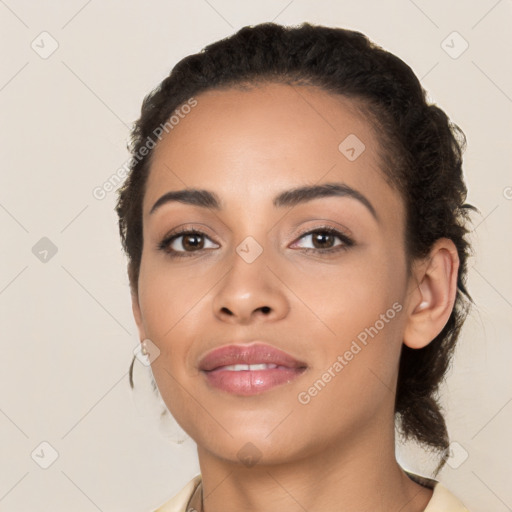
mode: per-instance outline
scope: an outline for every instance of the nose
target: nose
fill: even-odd
[[[255,262],[247,263],[235,253],[233,266],[222,281],[213,300],[214,315],[220,320],[227,323],[244,325],[256,322],[272,322],[285,318],[289,311],[289,302],[285,294],[284,285],[267,266],[263,253]]]

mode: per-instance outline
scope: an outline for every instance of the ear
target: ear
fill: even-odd
[[[134,291],[131,292],[132,309],[133,315],[138,329],[140,342],[146,339],[145,329],[142,318],[142,315],[138,298],[138,294]]]
[[[422,348],[430,343],[442,330],[446,324],[452,312],[457,292],[457,280],[459,264],[458,252],[454,243],[449,239],[443,238],[436,241],[427,258],[414,266],[412,279],[415,283],[410,293],[410,299],[408,303],[408,317],[403,340],[404,344],[413,349]]]

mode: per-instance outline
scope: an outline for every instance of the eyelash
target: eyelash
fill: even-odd
[[[320,226],[320,227],[301,233],[298,238],[299,240],[306,236],[319,233],[327,233],[335,236],[343,243],[332,248],[316,249],[318,248],[302,248],[302,252],[309,253],[331,254],[346,250],[354,245],[354,241],[345,234],[329,226]],[[200,235],[209,238],[203,231],[184,228],[166,237],[157,244],[157,249],[163,251],[171,258],[190,257],[202,250],[192,251],[181,251],[169,250],[168,246],[175,240],[180,237],[186,235]],[[210,249],[201,249],[208,250]]]

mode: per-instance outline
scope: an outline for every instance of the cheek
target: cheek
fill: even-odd
[[[288,273],[287,279],[295,293],[324,324],[326,334],[329,328],[338,336],[345,339],[372,325],[396,303],[401,301],[406,284],[404,257],[397,251],[388,251],[367,249],[350,254],[335,265],[322,268],[311,263],[307,266],[295,267],[294,273]]]
[[[397,371],[404,324],[403,294],[406,285],[405,258],[397,251],[386,251],[366,251],[346,258],[344,262],[323,274],[310,274],[304,269],[296,273],[291,287],[313,314],[308,313],[311,326],[309,332],[315,339],[315,350],[312,356],[314,364],[311,381],[330,368],[339,378],[333,380],[332,393],[339,394],[338,398],[349,399],[373,394],[387,391],[386,386],[392,386]],[[297,332],[306,332],[307,328],[303,320],[297,317]],[[332,368],[339,356],[343,357],[341,365],[337,365],[338,372]],[[387,384],[382,385],[379,379]]]
[[[180,328],[181,324],[190,322],[195,314],[195,310],[202,307],[201,300],[215,284],[218,279],[211,273],[205,273],[196,267],[180,267],[180,269],[172,268],[168,262],[149,258],[141,264],[141,270],[139,282],[139,300],[147,334],[161,349],[165,349],[166,340],[171,339]]]
[[[315,350],[311,352],[314,365],[301,394],[304,405],[304,420],[312,431],[315,427],[315,418],[328,416],[336,419],[332,428],[332,436],[344,422],[353,429],[362,428],[373,419],[377,411],[384,407],[392,410],[394,398],[394,387],[398,369],[404,322],[404,309],[402,303],[404,278],[391,261],[382,259],[371,262],[360,261],[360,265],[352,265],[325,280],[317,280],[313,291],[305,282],[302,291],[304,300],[322,321],[315,329],[318,334],[315,340]],[[298,325],[298,331],[305,332],[304,326]]]
[[[151,363],[151,369],[161,395],[168,408],[177,420],[183,416],[193,424],[196,420],[195,415],[199,413],[190,407],[190,395],[184,391],[183,385],[188,379],[197,377],[187,362],[190,348],[197,333],[204,321],[204,305],[200,300],[211,286],[211,283],[191,278],[188,272],[177,272],[169,268],[165,261],[157,261],[143,258],[141,266],[139,284],[139,299],[146,335],[159,349],[159,356]]]
[[[180,264],[179,268],[162,259],[153,257],[142,261],[139,283],[139,298],[146,335],[160,349],[159,357],[152,362],[152,371],[162,396],[173,414],[182,407],[187,407],[187,395],[179,383],[195,382],[199,374],[195,364],[195,354],[198,350],[196,345],[216,333],[208,328],[212,321],[212,312],[211,297],[225,270],[221,268],[194,264]]]

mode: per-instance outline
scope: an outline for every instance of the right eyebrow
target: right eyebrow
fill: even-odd
[[[163,205],[170,202],[180,202],[186,204],[217,210],[221,210],[220,200],[216,194],[207,190],[191,189],[185,189],[183,190],[167,192],[156,201],[148,214],[152,214]]]

